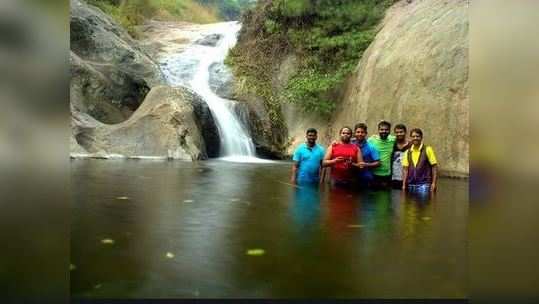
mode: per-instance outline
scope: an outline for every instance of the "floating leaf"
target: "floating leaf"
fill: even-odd
[[[121,197],[116,197],[116,199],[121,200],[129,200],[129,197],[123,196],[119,196]]]
[[[167,258],[171,258],[170,259],[175,257],[175,255],[173,253],[169,252],[167,252],[166,255]]]
[[[102,238],[101,243],[106,244],[114,244],[114,240],[110,239],[103,239]]]
[[[250,249],[246,251],[247,255],[255,256],[259,256],[264,255],[265,251],[262,249],[257,248],[255,249]]]
[[[188,199],[189,200],[185,200],[182,202],[186,203],[190,203],[194,202],[194,200]]]
[[[361,228],[365,226],[366,225],[359,225],[351,224],[353,225],[348,225],[348,228]]]
[[[70,264],[70,271],[72,271],[76,270],[76,266],[74,264]]]
[[[241,200],[237,198],[233,198],[229,200],[232,202],[237,202]]]
[[[431,217],[422,217],[422,220],[427,221],[431,220]]]

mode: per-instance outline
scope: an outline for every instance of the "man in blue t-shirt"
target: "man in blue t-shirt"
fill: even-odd
[[[357,145],[361,150],[363,158],[363,162],[358,164],[360,169],[358,175],[359,187],[369,187],[372,182],[374,178],[373,174],[370,169],[380,166],[380,158],[378,150],[371,144],[367,142],[367,125],[363,123],[359,123],[355,125],[354,130],[355,138],[351,142]]]
[[[318,184],[320,179],[320,172],[321,164],[325,154],[324,148],[316,143],[317,137],[317,129],[311,128],[306,131],[306,143],[301,144],[294,152],[293,157],[294,164],[292,168],[292,173],[291,182],[294,184]]]

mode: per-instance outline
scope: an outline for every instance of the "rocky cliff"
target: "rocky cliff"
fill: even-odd
[[[388,13],[381,30],[361,60],[356,73],[348,82],[344,98],[338,109],[333,122],[333,131],[343,123],[358,121],[366,121],[374,133],[377,121],[383,118],[395,123],[402,122],[410,128],[418,127],[424,130],[425,142],[434,147],[440,161],[440,168],[450,175],[469,174],[469,110],[468,65],[468,0],[423,0],[409,3],[405,1],[397,3]]]
[[[72,134],[70,141],[71,157],[100,157],[107,158],[112,156],[131,157],[150,156],[189,160],[196,160],[219,156],[220,140],[214,119],[205,101],[199,96],[187,88],[173,88],[163,85],[165,80],[158,66],[148,54],[142,43],[131,38],[126,31],[100,10],[80,0],[71,0],[71,6],[70,99]]]
[[[416,127],[423,128],[425,142],[433,146],[437,153],[443,174],[453,176],[465,176],[469,174],[469,102],[468,79],[468,16],[469,0],[408,0],[397,2],[387,11],[374,40],[362,57],[355,71],[348,79],[336,98],[337,109],[329,120],[321,119],[315,115],[298,111],[294,106],[285,104],[281,106],[286,130],[280,134],[273,134],[274,138],[285,137],[286,144],[281,146],[284,154],[290,154],[296,146],[304,140],[305,129],[312,126],[319,129],[321,143],[326,144],[337,137],[338,130],[345,125],[353,125],[358,122],[367,122],[370,134],[376,133],[376,123],[383,118],[393,123],[404,123],[410,129]],[[282,83],[295,70],[294,54],[290,54],[280,62],[275,64],[278,68],[273,77],[275,83]],[[266,128],[265,132],[271,132],[271,128]],[[276,85],[277,90],[283,85]]]
[[[164,84],[164,78],[158,66],[139,45],[139,43],[131,38],[127,32],[99,9],[79,0],[70,0],[70,31],[71,101],[79,110],[89,114],[99,121],[106,123],[118,123],[128,119],[140,105],[151,88],[157,85]]]

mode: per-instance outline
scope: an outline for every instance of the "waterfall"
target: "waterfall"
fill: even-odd
[[[196,43],[190,45],[182,52],[166,57],[162,65],[165,76],[171,86],[183,85],[188,87],[201,96],[208,105],[216,122],[221,140],[221,158],[225,160],[243,162],[254,162],[263,161],[255,157],[255,148],[246,128],[234,114],[235,101],[223,98],[215,94],[210,87],[210,65],[215,64],[223,64],[229,49],[234,46],[237,40],[237,34],[242,25],[237,22],[225,22],[214,25],[208,33],[204,33],[205,37],[212,35],[220,37],[216,45]]]

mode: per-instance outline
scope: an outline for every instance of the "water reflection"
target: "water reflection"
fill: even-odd
[[[73,264],[78,268],[71,272],[71,289],[74,297],[178,297],[182,298],[243,297],[268,298],[301,297],[465,297],[467,183],[441,179],[438,194],[427,200],[395,190],[352,192],[342,189],[295,187],[287,183],[290,167],[288,163],[258,164],[239,164],[217,161],[195,163],[142,161],[84,161],[72,162],[73,219],[71,251]],[[264,249],[262,256],[246,255],[248,249]],[[106,246],[99,241],[104,238],[115,239],[115,244]],[[166,252],[174,253],[174,258],[166,258]],[[116,199],[125,196],[126,200]]]
[[[328,203],[328,211],[327,222],[328,228],[332,236],[338,237],[350,231],[349,225],[357,224],[360,201],[357,193],[341,188],[334,188],[329,191],[327,205]]]
[[[294,227],[296,228],[296,232],[301,235],[308,235],[315,229],[319,228],[320,208],[321,197],[320,194],[320,190],[318,186],[310,185],[301,185],[295,188],[294,195],[294,199],[291,210],[292,216],[294,220]]]

